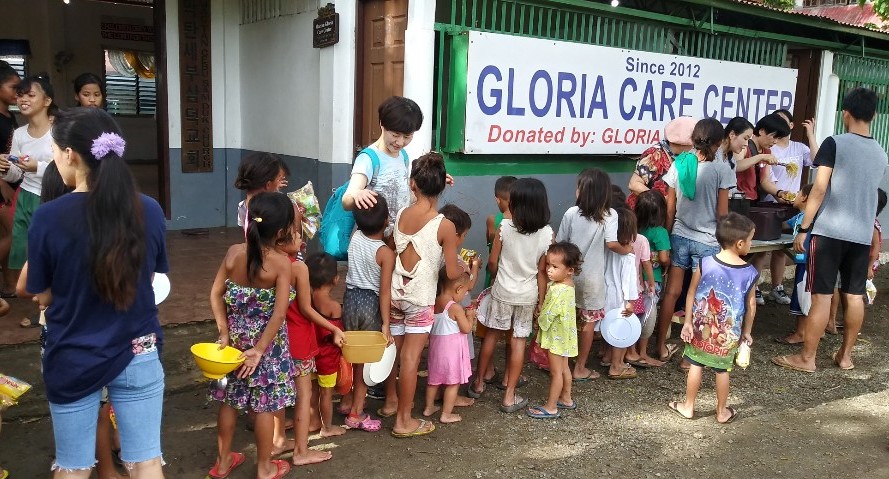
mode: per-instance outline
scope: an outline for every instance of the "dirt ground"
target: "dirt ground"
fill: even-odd
[[[792,352],[793,347],[776,344],[774,338],[786,332],[791,324],[786,307],[768,303],[757,314],[751,367],[733,372],[730,403],[743,413],[732,425],[716,425],[712,375],[706,378],[696,420],[684,420],[668,411],[666,402],[684,397],[684,375],[672,364],[662,369],[642,370],[636,380],[614,381],[602,379],[574,387],[579,408],[554,421],[533,420],[520,413],[507,415],[498,412],[499,392],[492,387],[476,405],[462,411],[463,423],[442,425],[430,436],[405,440],[393,439],[386,428],[381,433],[352,432],[335,439],[311,438],[313,448],[332,450],[334,459],[324,464],[295,469],[288,478],[319,474],[323,477],[574,477],[584,476],[650,478],[719,477],[782,478],[889,477],[889,327],[885,295],[867,311],[866,324],[855,352],[856,370],[840,372],[829,359],[840,343],[840,337],[828,335],[821,345],[817,374],[806,375],[779,369],[768,362],[772,355]],[[209,321],[167,328],[164,358],[167,380],[163,434],[167,478],[203,478],[215,460],[215,406],[206,400],[207,383],[201,377],[187,349],[194,342],[215,340],[215,328]],[[19,406],[6,411],[0,441],[0,464],[11,471],[11,479],[48,477],[53,455],[52,431],[40,378],[37,344],[0,347],[0,369],[36,385]],[[248,463],[230,476],[235,479],[255,477],[253,435],[239,426],[234,445],[248,454]],[[544,373],[528,367],[531,383],[520,391],[536,404],[544,398],[548,381]],[[889,291],[888,266],[877,279],[878,290]],[[392,419],[384,420],[384,427],[391,428]],[[381,402],[370,401],[373,411]]]

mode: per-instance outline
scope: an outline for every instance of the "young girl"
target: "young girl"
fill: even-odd
[[[16,204],[13,220],[12,245],[9,257],[9,269],[14,270],[21,270],[27,258],[28,231],[33,213],[39,205],[44,171],[52,160],[51,119],[58,109],[54,103],[53,88],[46,74],[40,74],[26,78],[19,86],[17,102],[20,112],[27,120],[28,124],[15,130],[9,155],[0,155],[0,170],[3,174],[2,179],[8,182],[22,181]],[[36,327],[38,323],[29,317],[21,322],[22,327]]]
[[[704,366],[710,368],[716,373],[717,422],[723,424],[731,423],[739,415],[735,409],[727,406],[729,391],[729,377],[740,343],[745,342],[749,346],[753,342],[751,333],[756,311],[754,287],[759,276],[754,266],[747,263],[742,257],[749,253],[755,226],[751,220],[736,213],[730,213],[718,221],[716,234],[722,250],[717,254],[700,259],[699,269],[694,271],[690,289],[686,301],[686,313],[681,338],[687,343],[683,357],[692,365],[687,376],[686,399],[683,403],[675,401],[669,403],[669,408],[683,418],[690,419],[694,418],[694,405],[700,388]]]
[[[389,323],[389,311],[391,304],[391,283],[395,260],[395,252],[384,243],[384,232],[389,222],[386,198],[380,195],[374,205],[369,208],[356,210],[354,214],[357,230],[352,236],[348,250],[349,266],[346,277],[346,289],[344,293],[343,322],[345,331],[381,331],[391,344],[392,339]],[[352,394],[344,396],[340,412],[346,414],[346,425],[353,429],[375,432],[381,429],[381,421],[364,413],[364,409],[367,386],[363,380],[354,380]],[[395,411],[397,407],[396,379],[392,377],[387,383],[387,401],[392,401],[390,411]],[[353,364],[353,378],[363,378],[363,364]]]
[[[75,99],[77,106],[84,107],[101,108],[104,106],[105,92],[105,84],[97,75],[90,73],[82,73],[76,77],[73,82]]]
[[[536,339],[541,348],[548,351],[551,380],[547,402],[540,406],[529,408],[527,414],[533,418],[544,419],[561,417],[561,409],[574,410],[577,406],[571,395],[572,377],[567,358],[576,356],[578,351],[574,286],[573,276],[581,271],[581,253],[575,244],[565,242],[551,244],[546,255],[546,271],[549,282],[546,296],[537,319],[540,330]]]
[[[578,354],[572,374],[573,381],[584,382],[599,378],[599,373],[586,367],[592,347],[596,325],[605,315],[605,259],[608,250],[620,253],[632,252],[632,245],[621,245],[617,240],[617,214],[610,206],[612,199],[612,185],[608,175],[600,169],[591,168],[583,171],[578,175],[576,193],[576,205],[565,212],[556,235],[556,241],[569,242],[578,246],[586,264],[582,270],[575,273],[574,282],[576,297],[577,316],[583,325],[580,331]]]
[[[654,284],[655,294],[659,295],[662,289],[664,270],[670,266],[670,252],[671,248],[669,234],[665,228],[666,216],[666,200],[659,190],[648,190],[638,195],[635,211],[639,233],[648,240],[651,257],[652,276],[643,278],[647,281],[652,280]],[[643,323],[642,333],[635,352],[639,358],[633,365],[645,367],[661,367],[664,363],[648,355],[649,340],[654,330],[657,321],[655,313]]]
[[[634,303],[638,297],[638,291],[639,275],[637,265],[636,255],[632,251],[625,254],[611,252],[606,256],[605,274],[606,292],[605,311],[622,308],[624,316],[628,316],[633,313]],[[636,370],[629,364],[625,362],[626,348],[611,347],[610,359],[602,362],[609,366],[608,379],[631,379],[636,377]],[[626,207],[617,209],[617,241],[624,246],[630,246],[631,250],[637,236],[635,215]]]
[[[290,465],[284,460],[272,460],[275,413],[293,405],[295,394],[292,373],[295,369],[288,347],[288,335],[284,322],[288,306],[295,296],[291,291],[291,266],[287,256],[275,248],[277,242],[289,242],[294,226],[294,212],[287,196],[263,192],[252,199],[247,216],[247,243],[231,246],[215,278],[211,294],[211,305],[220,335],[220,349],[229,345],[242,351],[243,365],[228,377],[228,384],[222,391],[211,385],[210,398],[221,402],[218,418],[218,457],[209,475],[214,478],[228,477],[232,470],[244,462],[244,454],[230,451],[238,412],[246,409],[256,413],[254,431],[256,441],[258,477],[283,477],[290,471]]]
[[[528,400],[517,395],[516,389],[524,362],[526,340],[532,331],[533,317],[536,309],[542,301],[546,290],[545,254],[553,239],[553,231],[549,225],[550,215],[546,190],[542,182],[534,178],[521,178],[514,183],[510,193],[509,211],[513,217],[503,220],[494,241],[488,267],[495,277],[491,292],[492,298],[490,312],[482,323],[488,328],[479,356],[478,371],[487,372],[497,343],[504,331],[512,330],[512,353],[506,368],[507,385],[500,407],[501,412],[511,413],[524,409],[527,405]],[[484,392],[483,374],[477,374],[469,390],[477,396]]]
[[[333,425],[333,397],[342,355],[340,347],[334,343],[335,337],[332,331],[323,327],[316,327],[319,350],[316,359],[317,381],[313,386],[311,405],[312,413],[311,424],[320,418],[320,436],[329,437],[345,434],[346,430],[342,427]],[[331,297],[331,290],[339,284],[340,279],[337,268],[337,260],[332,256],[323,252],[310,255],[306,260],[311,288],[312,308],[337,328],[342,328],[342,306]],[[311,431],[317,429],[310,426]]]
[[[653,315],[650,319],[645,316],[645,297],[655,294],[656,286],[654,279],[651,248],[648,239],[638,231],[638,222],[637,224],[637,233],[632,244],[635,258],[635,268],[637,275],[638,296],[633,306],[633,313],[643,321],[643,329],[647,327],[653,330],[655,321]],[[642,354],[638,351],[638,342],[626,350],[625,361],[631,365],[644,368],[659,366],[658,362],[649,362],[643,359]],[[625,206],[626,214],[636,217],[632,210]]]
[[[426,393],[426,405],[422,415],[429,417],[439,410],[434,404],[441,385],[445,386],[440,418],[441,423],[454,423],[462,420],[460,415],[453,413],[454,406],[462,407],[471,406],[475,400],[458,395],[458,388],[469,381],[471,374],[471,361],[469,353],[468,334],[471,330],[473,319],[460,305],[469,290],[472,275],[467,272],[452,280],[448,277],[446,269],[442,269],[439,274],[434,322],[429,341],[428,366],[429,372]]]
[[[806,271],[806,262],[807,254],[801,252],[795,259],[796,265],[794,279],[794,285],[791,296],[790,310],[790,314],[797,317],[797,321],[795,330],[785,337],[779,337],[775,339],[777,343],[789,345],[796,345],[804,342],[805,334],[806,314],[803,314],[799,302],[799,296],[798,285]],[[814,184],[810,183],[802,187],[795,197],[793,203],[794,207],[801,211],[785,223],[785,228],[790,230],[795,237],[805,212],[805,208],[808,198]]]
[[[667,227],[671,232],[671,268],[667,277],[658,318],[657,350],[661,361],[669,360],[679,349],[676,345],[666,343],[673,314],[683,286],[685,271],[696,269],[700,258],[715,254],[720,250],[715,235],[717,219],[728,213],[728,202],[729,190],[735,186],[735,175],[727,161],[717,160],[717,151],[724,145],[723,140],[725,133],[721,124],[716,119],[703,119],[696,124],[692,137],[695,149],[679,155],[664,178],[669,187],[667,197]]]
[[[247,225],[246,219],[249,203],[254,196],[263,192],[276,192],[287,186],[287,178],[290,173],[289,168],[277,155],[266,153],[251,153],[243,158],[238,168],[238,172],[234,184],[235,188],[244,191],[247,198],[238,204],[238,225],[244,229],[246,235]]]
[[[294,362],[293,376],[295,376],[296,394],[296,406],[294,414],[295,440],[295,447],[293,455],[293,464],[298,466],[322,462],[330,459],[332,455],[330,451],[316,451],[308,449],[308,437],[312,421],[311,411],[312,397],[312,374],[317,372],[315,361],[320,348],[317,339],[317,328],[323,328],[333,333],[332,343],[340,347],[343,343],[343,332],[315,310],[312,306],[311,288],[308,268],[304,262],[297,258],[302,242],[300,224],[294,223],[290,237],[281,239],[278,244],[279,251],[285,254],[290,262],[290,284],[295,293],[295,299],[291,301],[286,313],[286,327],[290,354]],[[276,441],[285,438],[285,425],[283,413],[275,417]],[[288,201],[285,195],[271,193]],[[292,204],[288,208],[293,211]]]
[[[433,324],[436,287],[440,266],[444,262],[448,277],[454,279],[468,270],[467,266],[458,262],[457,251],[457,234],[453,223],[438,212],[438,197],[444,190],[446,183],[445,162],[439,153],[429,153],[414,161],[410,179],[411,190],[416,198],[415,202],[398,213],[393,234],[396,257],[391,289],[390,330],[399,349],[398,404],[396,419],[392,432],[393,436],[401,438],[428,434],[436,428],[430,421],[414,419],[412,413],[419,362]]]

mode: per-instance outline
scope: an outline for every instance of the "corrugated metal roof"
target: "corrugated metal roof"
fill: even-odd
[[[854,5],[821,7],[795,7],[794,9],[786,10],[766,5],[756,0],[732,0],[738,3],[754,6],[774,11],[811,17],[825,19],[838,24],[885,33],[889,33],[886,29],[879,28],[885,24],[874,12],[871,3],[863,6]]]

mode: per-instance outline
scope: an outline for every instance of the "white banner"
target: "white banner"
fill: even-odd
[[[637,154],[662,138],[665,124],[677,116],[714,117],[724,123],[736,116],[743,116],[753,122],[779,108],[792,109],[797,80],[796,69],[771,67],[531,38],[471,31],[469,35],[465,137],[464,152],[480,154]]]

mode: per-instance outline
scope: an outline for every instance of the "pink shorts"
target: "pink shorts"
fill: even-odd
[[[577,314],[578,322],[585,323],[594,323],[599,321],[603,319],[605,314],[605,309],[589,310],[585,309],[577,308]]]
[[[394,336],[398,336],[406,334],[426,334],[430,333],[434,322],[434,310],[433,306],[421,306],[402,300],[395,300],[391,300],[390,317],[390,333]]]

